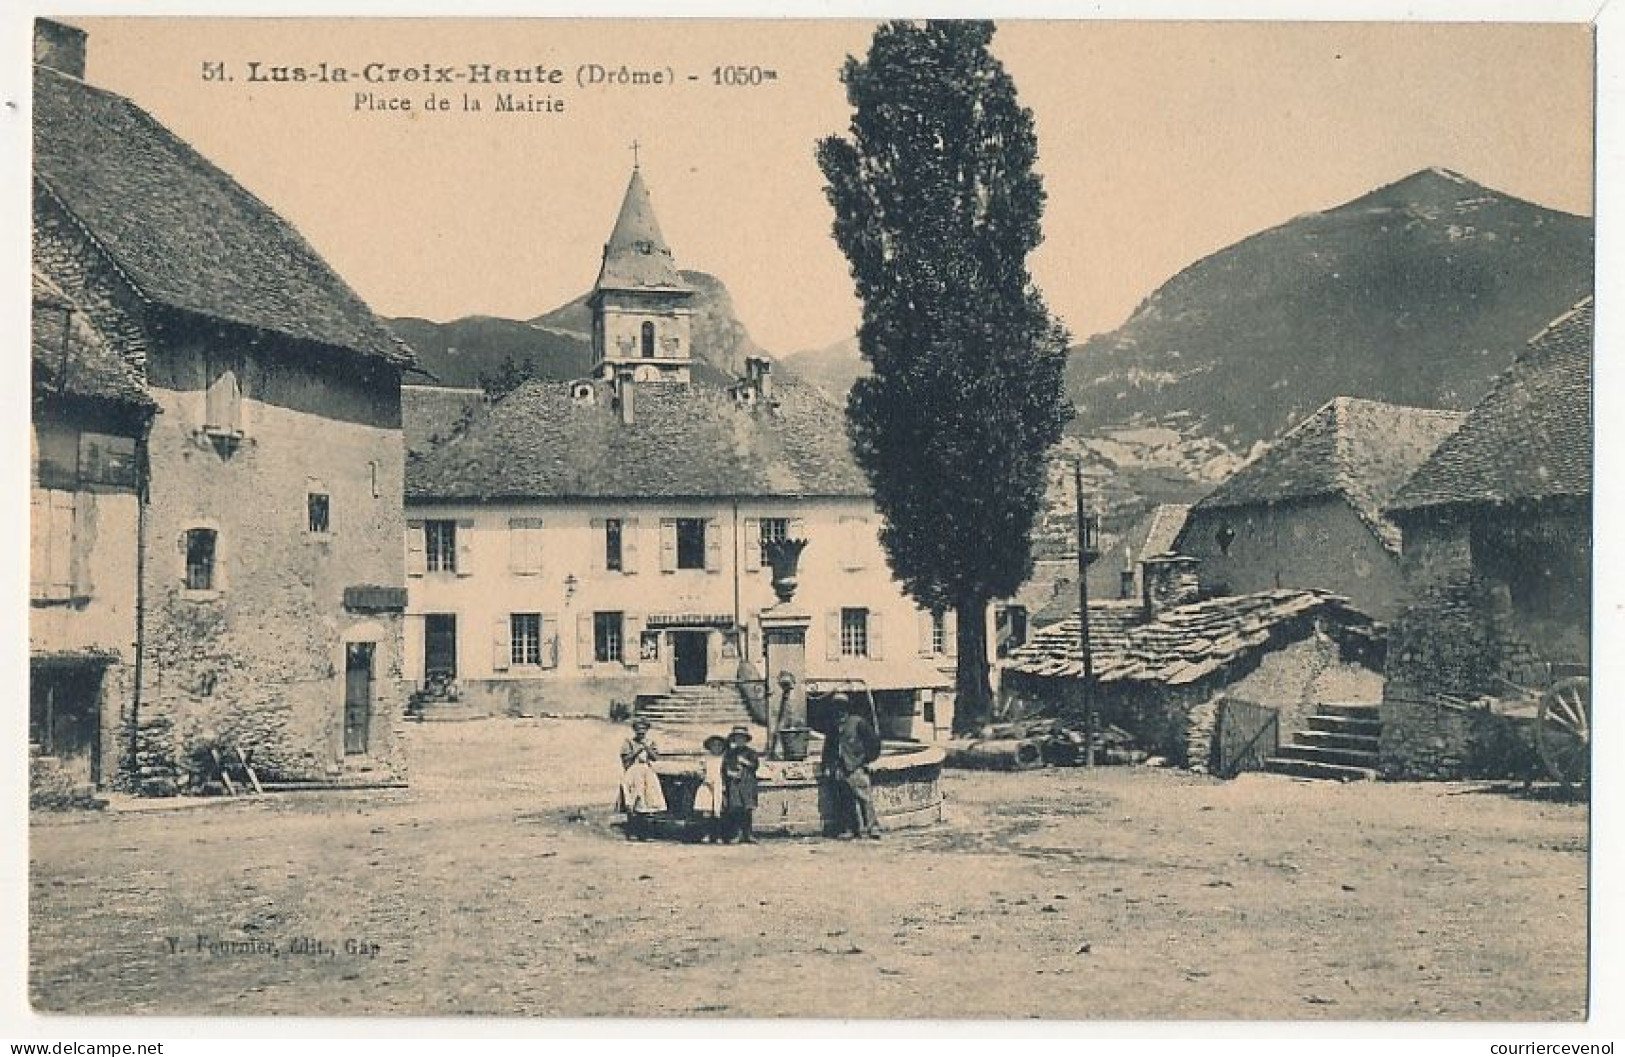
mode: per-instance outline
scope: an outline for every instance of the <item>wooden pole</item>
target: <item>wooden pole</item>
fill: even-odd
[[[1081,689],[1082,693],[1086,740],[1084,762],[1086,767],[1093,767],[1095,758],[1095,718],[1092,656],[1088,604],[1087,574],[1091,558],[1088,547],[1089,543],[1083,492],[1082,458],[1074,463],[1080,641],[1080,647],[1083,666]]]

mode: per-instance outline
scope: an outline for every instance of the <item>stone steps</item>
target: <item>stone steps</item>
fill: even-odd
[[[634,715],[658,726],[696,727],[701,726],[726,729],[736,724],[750,724],[754,721],[736,686],[732,684],[709,684],[705,686],[675,688],[673,692],[657,695],[640,695],[635,703]]]
[[[1304,778],[1345,782],[1377,779],[1381,725],[1379,706],[1368,704],[1326,703],[1318,706],[1315,714],[1307,718],[1307,729],[1294,732],[1291,741],[1279,747],[1275,755],[1265,761],[1265,769],[1269,772]]]

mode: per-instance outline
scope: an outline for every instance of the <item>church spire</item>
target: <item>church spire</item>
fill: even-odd
[[[650,289],[689,289],[681,277],[657,221],[651,198],[640,169],[634,167],[613,230],[605,246],[602,264],[596,285],[597,289],[633,290]]]

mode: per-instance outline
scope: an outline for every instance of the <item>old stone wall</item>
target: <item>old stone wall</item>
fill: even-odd
[[[1527,737],[1469,702],[1515,696],[1514,686],[1543,688],[1551,662],[1572,662],[1589,654],[1588,626],[1589,531],[1584,511],[1536,514],[1526,520],[1551,549],[1546,554],[1578,586],[1571,590],[1533,594],[1507,582],[1502,569],[1527,566],[1497,549],[1513,516],[1498,514],[1492,533],[1467,515],[1437,515],[1406,524],[1405,567],[1411,601],[1391,632],[1383,707],[1382,768],[1391,777],[1448,778],[1495,775],[1527,769]]]

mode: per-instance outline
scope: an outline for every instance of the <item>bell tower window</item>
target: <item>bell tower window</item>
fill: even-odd
[[[641,356],[646,359],[654,358],[656,354],[655,335],[655,326],[652,322],[644,321],[641,327]]]

